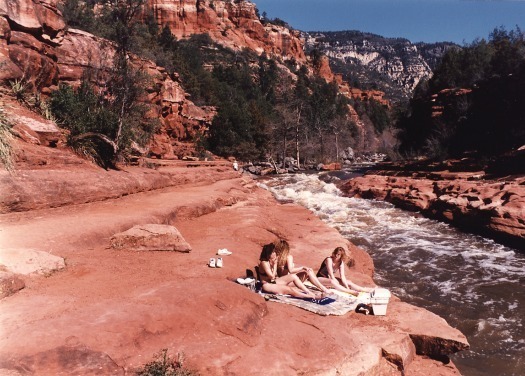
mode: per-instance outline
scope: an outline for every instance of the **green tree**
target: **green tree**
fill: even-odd
[[[62,13],[62,15],[67,26],[91,32],[96,31],[98,22],[95,16],[94,7],[95,1],[65,0],[57,5]]]
[[[466,152],[487,156],[499,154],[525,144],[525,132],[523,127],[525,116],[524,88],[525,82],[525,37],[519,28],[508,32],[504,28],[494,29],[488,40],[478,40],[459,49],[449,49],[442,62],[427,85],[418,87],[407,111],[398,118],[397,126],[400,130],[399,134],[401,151],[425,152],[441,158],[448,156],[458,156]],[[458,87],[470,89],[466,91],[443,90]]]
[[[116,42],[116,54],[104,90],[95,88],[90,84],[92,72],[87,71],[80,87],[76,90],[64,85],[51,97],[51,107],[55,115],[70,131],[69,141],[72,146],[92,155],[97,162],[106,168],[115,166],[115,162],[122,157],[127,157],[134,142],[143,145],[148,141],[154,130],[154,124],[144,119],[148,108],[142,100],[144,96],[148,78],[138,69],[131,65],[130,51],[132,38],[136,29],[136,16],[144,0],[126,0],[107,3],[103,16],[112,20],[112,30],[110,34]]]

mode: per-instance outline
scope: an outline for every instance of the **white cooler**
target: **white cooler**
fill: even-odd
[[[377,288],[370,293],[370,303],[372,306],[374,315],[382,315],[382,316],[386,315],[387,307],[391,294],[388,289],[381,288]]]

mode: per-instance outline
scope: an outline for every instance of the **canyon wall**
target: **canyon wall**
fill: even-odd
[[[376,86],[380,90],[386,93],[389,100],[394,102],[410,99],[414,90],[421,80],[429,79],[447,49],[458,46],[452,43],[445,42],[432,44],[424,43],[413,43],[403,38],[386,38],[374,34],[357,31],[338,31],[336,32],[315,32],[303,34],[307,49],[318,49],[329,57],[335,71],[343,76],[349,82],[357,81],[364,87]]]
[[[175,37],[179,39],[187,38],[194,34],[207,33],[215,41],[231,49],[238,50],[245,48],[255,51],[259,55],[264,52],[271,56],[278,56],[285,60],[293,60],[299,63],[305,63],[306,59],[303,49],[303,42],[298,31],[272,24],[262,24],[256,12],[256,4],[247,1],[193,0],[149,0],[148,4],[152,10],[157,23],[163,27],[167,25]]]

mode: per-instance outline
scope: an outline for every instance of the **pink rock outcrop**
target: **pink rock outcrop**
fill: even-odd
[[[168,225],[153,224],[135,225],[130,229],[114,235],[110,238],[110,246],[114,249],[124,249],[136,251],[167,251],[190,252],[191,247],[182,236],[176,227]]]
[[[483,179],[484,172],[457,173],[447,171],[428,173],[413,173],[410,177],[405,173],[398,173],[391,171],[375,171],[348,181],[340,188],[349,195],[365,198],[386,200],[402,208],[420,212],[430,217],[445,221],[468,231],[479,233],[490,237],[520,249],[525,249],[525,177],[508,177],[499,179],[487,180]]]

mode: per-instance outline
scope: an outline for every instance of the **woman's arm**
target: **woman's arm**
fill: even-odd
[[[351,289],[350,288],[348,284],[348,281],[346,280],[345,273],[345,265],[344,261],[341,260],[341,264],[339,270],[340,272],[341,282],[347,289]]]
[[[260,262],[261,268],[262,268],[264,273],[270,281],[276,279],[277,275],[276,268],[277,270],[277,266],[275,262],[273,266],[272,266],[269,261],[262,261]]]
[[[308,271],[309,268],[302,266],[300,266],[296,267],[293,260],[293,256],[291,255],[290,254],[287,258],[287,267],[289,272],[293,274],[298,273],[304,271]]]
[[[328,273],[328,277],[333,280],[337,279],[336,278],[334,274],[333,261],[331,257],[328,257],[326,260],[326,266]]]

